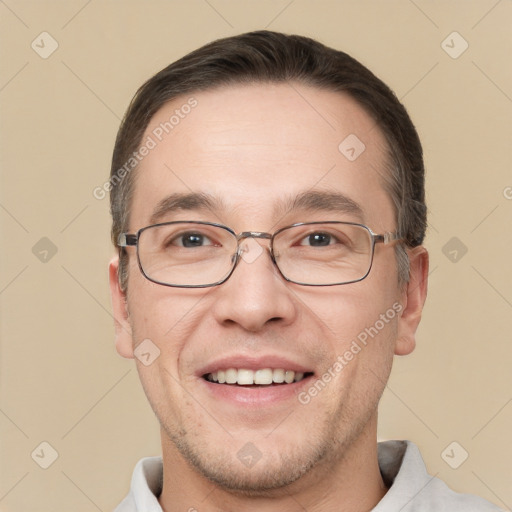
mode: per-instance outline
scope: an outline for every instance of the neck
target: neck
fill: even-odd
[[[200,474],[184,459],[162,430],[162,440],[164,476],[162,493],[158,500],[164,512],[190,511],[209,512],[232,511],[243,510],[249,512],[293,512],[307,510],[311,512],[365,512],[373,509],[386,493],[387,489],[382,479],[378,464],[376,433],[376,417],[368,427],[345,451],[341,456],[319,464],[293,484],[258,496],[249,496],[223,489]]]

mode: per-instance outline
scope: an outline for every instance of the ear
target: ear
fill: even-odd
[[[429,261],[429,256],[427,250],[422,245],[408,251],[410,266],[410,277],[402,292],[402,302],[403,308],[398,325],[398,335],[395,347],[395,355],[406,355],[412,352],[415,347],[415,339],[416,331],[420,321],[423,308],[427,293]]]
[[[122,357],[129,358],[134,358],[132,333],[127,306],[126,293],[121,290],[118,277],[119,265],[119,257],[115,256],[109,263],[109,279],[112,305],[115,327],[115,343],[117,351]]]

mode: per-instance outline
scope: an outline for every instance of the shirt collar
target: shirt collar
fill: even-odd
[[[427,472],[418,448],[411,441],[385,441],[378,443],[378,461],[382,477],[389,490],[372,512],[383,512],[391,510],[399,510],[405,506],[433,479]],[[142,458],[136,465],[132,476],[130,493],[114,512],[163,512],[157,499],[162,490],[163,478],[163,467],[162,456]]]

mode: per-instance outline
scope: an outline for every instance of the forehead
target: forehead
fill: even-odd
[[[167,197],[179,194],[201,193],[214,198],[224,223],[258,222],[260,226],[272,224],[293,202],[293,198],[308,192],[320,192],[342,195],[360,206],[366,221],[394,222],[391,201],[383,187],[386,170],[386,141],[372,118],[348,95],[293,83],[226,86],[174,99],[159,110],[148,125],[143,141],[150,149],[138,165],[131,214],[131,228],[146,226]]]

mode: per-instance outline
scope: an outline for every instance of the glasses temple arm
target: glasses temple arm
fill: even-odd
[[[381,243],[386,244],[390,243],[394,241],[399,241],[403,239],[396,233],[389,232],[385,232],[387,233],[377,235],[373,235],[375,243]]]
[[[121,233],[118,238],[118,242],[117,244],[119,247],[136,246],[138,241],[138,238],[136,234],[133,234]]]

